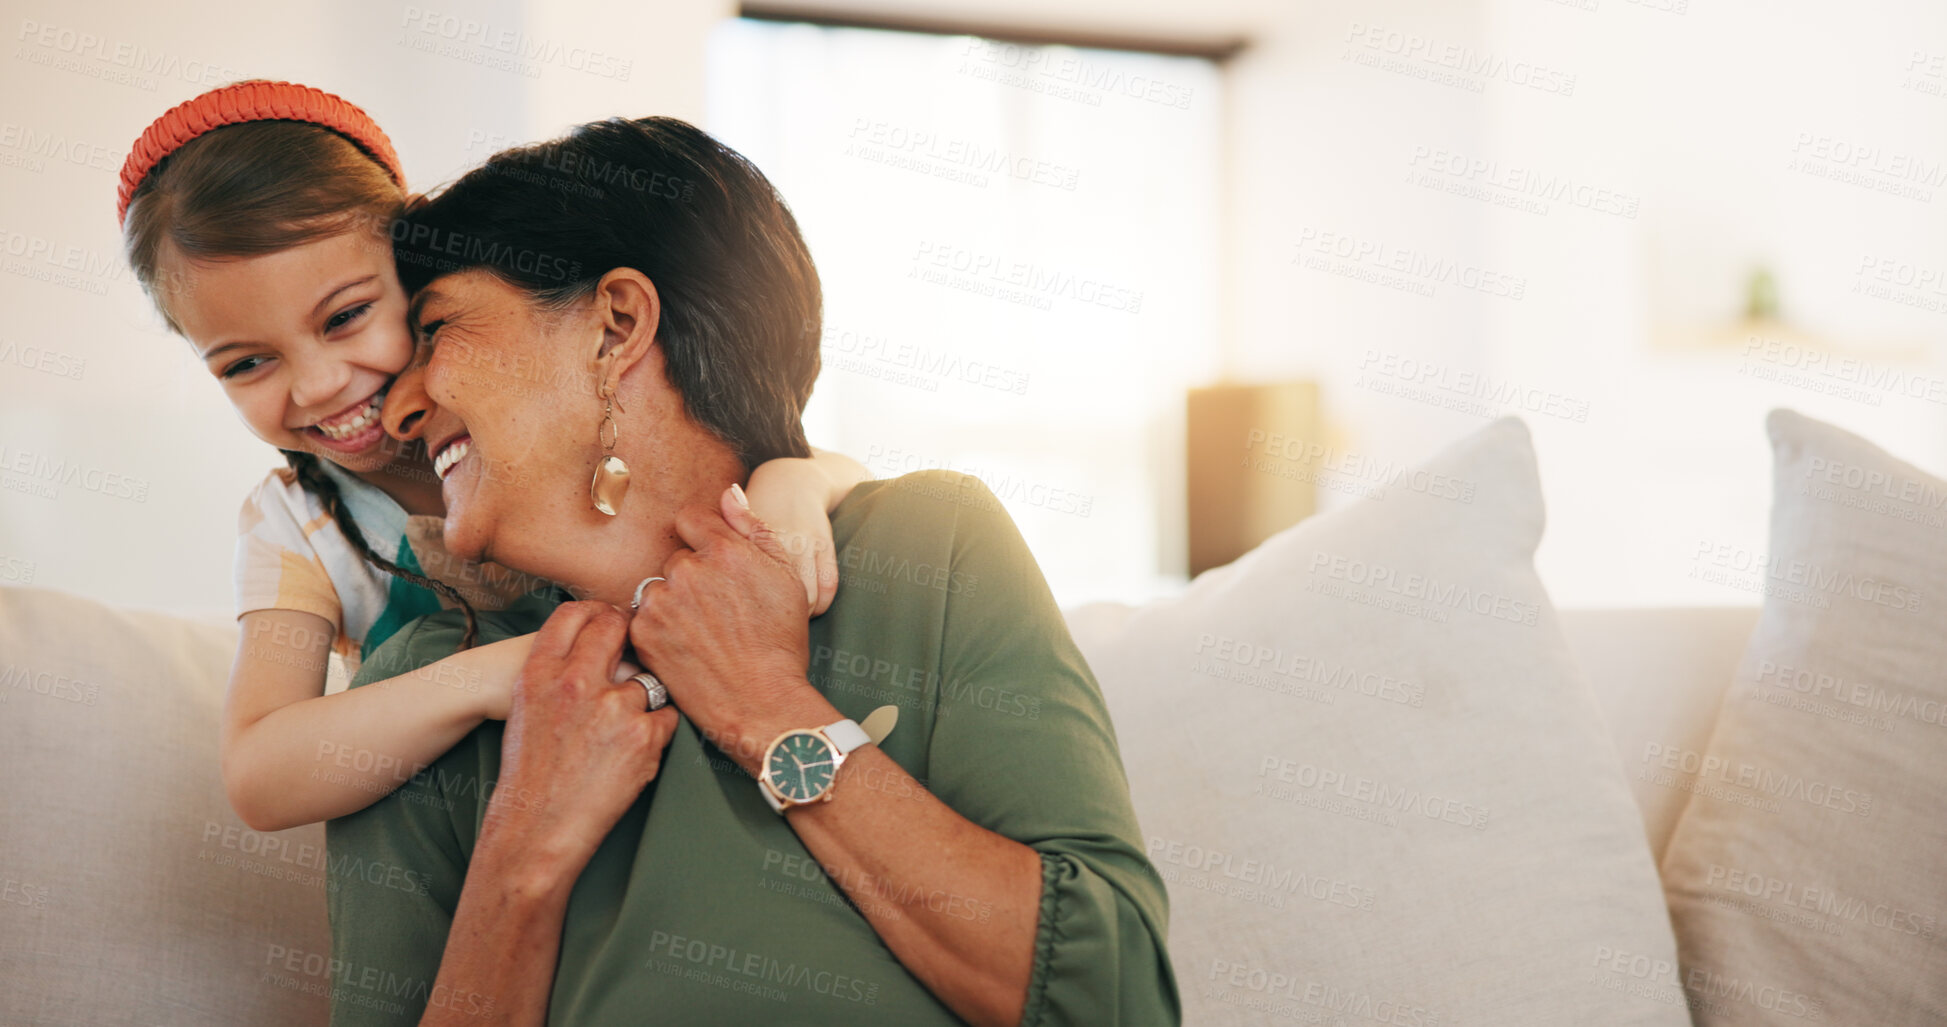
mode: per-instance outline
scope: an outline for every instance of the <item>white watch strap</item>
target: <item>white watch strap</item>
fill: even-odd
[[[882,745],[897,723],[899,707],[895,705],[885,705],[876,709],[859,724],[875,745]]]
[[[843,756],[864,745],[872,743],[872,739],[858,723],[848,718],[823,727],[821,731],[833,744],[839,755]]]

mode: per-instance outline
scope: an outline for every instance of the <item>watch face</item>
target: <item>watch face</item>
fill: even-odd
[[[773,785],[787,802],[805,802],[819,797],[831,786],[835,772],[833,750],[823,737],[810,732],[794,732],[779,740],[770,750],[766,767]]]

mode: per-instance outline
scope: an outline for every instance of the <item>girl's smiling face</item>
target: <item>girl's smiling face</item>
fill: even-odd
[[[394,462],[403,448],[386,434],[379,416],[386,389],[413,358],[415,344],[406,324],[407,302],[397,277],[390,240],[360,228],[264,255],[199,262],[168,253],[169,312],[254,435],[277,448],[311,453],[356,473],[376,471]]]

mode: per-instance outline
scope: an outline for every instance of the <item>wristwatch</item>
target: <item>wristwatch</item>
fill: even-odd
[[[784,732],[768,746],[758,782],[763,797],[773,810],[782,815],[790,807],[830,800],[837,771],[849,753],[875,740],[858,723],[850,719],[844,719],[818,729],[797,729]]]

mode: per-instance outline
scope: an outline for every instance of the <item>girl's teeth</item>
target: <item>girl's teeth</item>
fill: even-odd
[[[320,422],[316,426],[320,432],[335,440],[341,440],[358,435],[378,419],[382,409],[383,394],[375,397],[359,409],[357,413],[348,420],[335,423]]]

